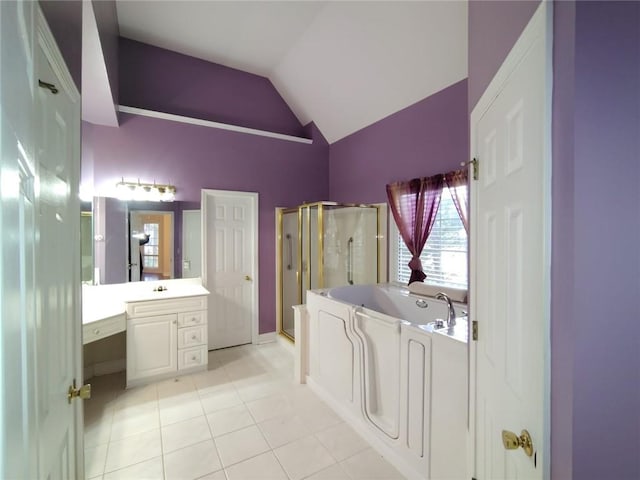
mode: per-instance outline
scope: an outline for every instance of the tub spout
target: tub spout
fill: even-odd
[[[456,323],[455,319],[456,315],[453,304],[451,300],[448,295],[442,292],[438,292],[434,298],[441,300],[445,300],[447,303],[448,310],[447,325],[449,328],[454,327]]]

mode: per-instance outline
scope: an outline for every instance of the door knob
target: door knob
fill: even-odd
[[[86,384],[82,386],[78,389],[76,387],[76,381],[74,378],[73,383],[68,390],[68,404],[75,398],[86,399],[91,399],[91,384]]]
[[[245,275],[245,280],[247,281],[251,281],[252,279],[249,275]]]
[[[527,456],[531,457],[533,453],[533,446],[531,436],[527,430],[522,430],[521,434],[522,435],[518,436],[514,433],[509,431],[503,430],[502,433],[502,439],[505,449],[510,450],[517,449],[521,446]]]

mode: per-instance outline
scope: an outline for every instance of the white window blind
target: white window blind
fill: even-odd
[[[425,283],[455,288],[466,289],[468,285],[467,266],[468,245],[467,235],[456,208],[448,189],[446,186],[443,190],[440,204],[434,225],[420,258],[426,275]],[[410,271],[408,264],[412,256],[403,241],[394,222],[391,223],[395,232],[390,238],[397,243],[396,281],[407,284],[410,277]]]

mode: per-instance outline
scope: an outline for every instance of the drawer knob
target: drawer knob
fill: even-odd
[[[191,320],[192,322],[196,322],[198,320],[194,317],[192,317]]]
[[[194,361],[198,360],[197,359],[197,357],[196,356],[192,356],[191,360]]]
[[[92,332],[96,335],[100,334],[100,330],[98,329],[96,329]]]
[[[195,335],[193,335],[192,338],[192,340],[197,340],[197,336]]]

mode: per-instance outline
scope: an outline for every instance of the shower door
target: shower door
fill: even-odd
[[[281,290],[281,332],[292,339],[295,338],[294,325],[294,312],[292,307],[300,303],[298,281],[299,264],[298,259],[299,236],[298,219],[298,209],[289,209],[280,212],[280,248]]]

